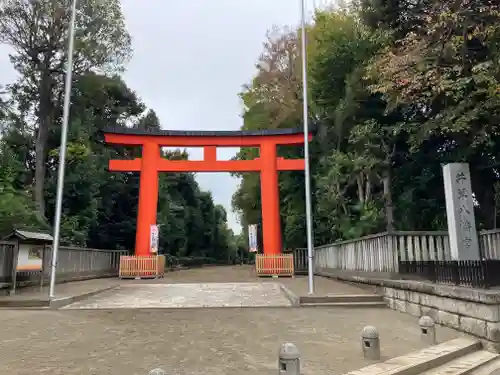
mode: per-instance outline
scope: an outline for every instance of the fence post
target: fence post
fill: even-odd
[[[12,250],[12,259],[11,280],[11,287],[9,293],[9,294],[13,295],[16,293],[17,279],[17,270],[19,251],[19,241],[16,241],[16,242]]]
[[[46,261],[46,245],[44,245],[42,249],[42,263],[41,270],[40,283],[39,288],[40,286],[40,292],[44,291],[43,290],[44,281],[46,270],[46,265],[45,267]]]
[[[434,283],[437,282],[438,275],[437,274],[437,266],[436,262],[432,261],[430,261],[431,267],[431,279]]]
[[[460,261],[456,261],[451,263],[451,271],[452,281],[455,285],[459,285],[460,284],[460,280],[459,271]]]
[[[487,289],[491,287],[493,283],[491,282],[490,278],[489,261],[485,259],[482,259],[478,262],[480,262],[480,273],[482,277],[483,285],[484,283],[483,287]],[[477,284],[481,284],[481,276],[479,280],[477,280]]]
[[[396,274],[399,270],[399,263],[400,259],[399,254],[397,250],[397,246],[395,246],[395,238],[392,230],[387,233],[387,241],[388,251],[392,264],[390,267],[390,272],[396,272]]]

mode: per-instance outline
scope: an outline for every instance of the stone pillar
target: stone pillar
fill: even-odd
[[[434,320],[428,316],[422,316],[419,321],[422,342],[428,345],[435,345],[437,344],[436,337],[436,329]]]
[[[474,215],[474,208],[469,167],[468,163],[451,163],[443,166],[443,172],[445,192],[447,217],[451,256],[453,260],[480,260],[479,248]]]
[[[278,363],[279,368],[278,373],[280,375],[300,375],[300,354],[297,347],[292,343],[285,343],[281,345],[279,352]]]
[[[365,359],[374,360],[380,360],[381,356],[380,343],[380,339],[379,334],[376,328],[372,326],[365,326],[361,333],[361,339],[362,349],[363,355]]]

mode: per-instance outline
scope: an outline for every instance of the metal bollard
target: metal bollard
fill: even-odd
[[[154,369],[150,371],[149,371],[148,375],[165,375],[167,374],[164,370],[160,368],[155,368],[157,369]]]
[[[374,360],[380,360],[381,355],[380,352],[380,341],[379,334],[376,328],[372,326],[365,326],[361,332],[361,341],[362,345],[363,355],[365,359]]]
[[[419,323],[421,335],[421,339],[425,344],[430,345],[434,345],[437,343],[436,338],[436,332],[435,323],[433,319],[431,317],[427,316],[423,316],[419,319]]]
[[[285,343],[281,345],[279,352],[279,359],[278,363],[279,369],[279,375],[300,375],[300,354],[298,348],[292,343]]]

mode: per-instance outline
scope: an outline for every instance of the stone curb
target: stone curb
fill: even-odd
[[[56,309],[92,296],[107,291],[119,288],[119,284],[115,286],[112,286],[98,289],[72,296],[50,299],[49,297],[45,298],[32,298],[19,296],[19,298],[0,300],[0,309],[19,309],[28,310],[51,309]]]
[[[115,285],[117,286],[112,286],[99,289],[77,295],[66,297],[51,299],[49,302],[49,308],[53,309],[57,309],[93,296],[108,291],[119,289],[120,285]]]
[[[300,307],[300,297],[295,294],[281,283],[279,283],[280,288],[283,293],[284,293],[286,297],[290,302],[293,308],[294,307]]]
[[[182,311],[203,310],[221,310],[234,309],[232,310],[241,309],[289,309],[295,307],[288,305],[270,305],[268,306],[208,306],[178,307],[143,307],[139,308],[133,307],[123,307],[115,308],[109,307],[101,308],[89,307],[69,309],[63,309],[66,311],[115,311],[129,311],[140,312],[157,311],[162,310],[166,312]]]

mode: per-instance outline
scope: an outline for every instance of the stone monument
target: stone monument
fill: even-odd
[[[453,260],[480,260],[479,248],[475,222],[474,207],[469,167],[468,163],[451,163],[443,166],[443,171],[449,239],[451,252],[451,256]]]

